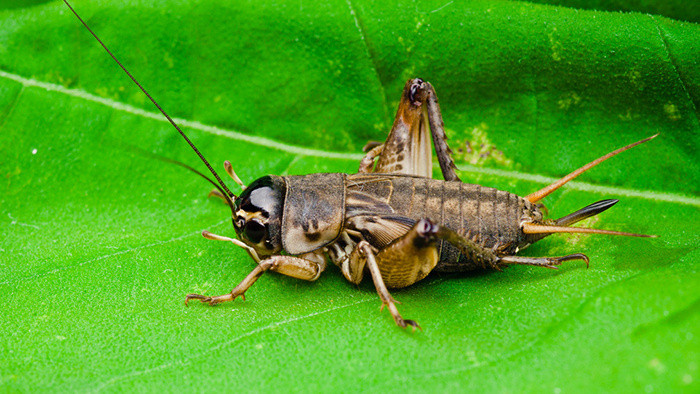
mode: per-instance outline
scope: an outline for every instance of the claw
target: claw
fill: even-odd
[[[589,267],[589,259],[587,255],[580,253],[579,254],[571,255],[569,256],[578,256],[577,258],[585,261],[588,269]]]
[[[422,329],[418,323],[416,321],[412,320],[404,320],[404,322],[406,325],[410,325],[412,328],[414,333],[416,330],[416,328],[421,331],[422,331]]]
[[[188,302],[192,299],[197,299],[204,303],[204,302],[208,302],[211,301],[211,297],[198,294],[187,294],[185,300],[185,305],[188,306]]]
[[[416,328],[422,331],[422,329],[417,322],[413,320],[403,319],[396,308],[395,304],[400,302],[393,300],[387,303],[383,303],[380,309],[380,312],[386,306],[392,314],[397,325],[402,328],[405,328],[410,325],[415,333]]]
[[[422,329],[418,323],[416,321],[408,319],[404,319],[400,317],[396,317],[395,320],[398,326],[402,328],[406,328],[411,325],[413,332],[415,332],[417,328],[418,329],[422,331]]]
[[[245,300],[243,293],[239,294],[232,293],[234,292],[214,297],[197,294],[186,294],[185,305],[187,306],[190,299],[196,299],[203,303],[208,303],[211,307],[222,302],[228,301],[232,301],[236,298],[240,296]]]
[[[579,253],[575,253],[577,254],[573,254],[565,256],[554,258],[552,264],[555,265],[561,265],[562,263],[563,262],[573,260],[581,260],[585,261],[587,268],[589,268],[589,259],[586,254]],[[555,268],[556,270],[556,267],[552,267],[550,268]]]

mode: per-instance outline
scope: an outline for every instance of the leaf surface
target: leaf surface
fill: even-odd
[[[142,152],[151,152],[201,167],[194,155],[60,2],[29,2],[0,11],[0,285],[6,297],[0,309],[0,388],[4,391],[210,391],[214,389],[309,391],[327,390],[422,391],[465,389],[484,391],[698,390],[698,351],[700,347],[700,251],[700,160],[698,25],[654,15],[611,13],[510,1],[375,3],[356,1],[221,4],[215,1],[151,2],[76,2],[75,6],[96,32],[175,118],[217,170],[227,158],[247,184],[261,175],[356,171],[363,143],[386,138],[404,81],[418,75],[435,84],[462,179],[525,195],[608,151],[658,132],[661,136],[598,167],[545,200],[556,218],[603,198],[621,198],[620,204],[584,225],[659,235],[654,240],[595,236],[551,236],[522,252],[531,257],[586,252],[592,260],[588,270],[574,261],[555,271],[524,267],[458,276],[433,276],[394,295],[404,316],[419,321],[425,331],[410,333],[396,327],[369,283],[351,286],[334,266],[313,284],[267,273],[247,292],[248,300],[211,307],[182,304],[185,293],[225,294],[253,269],[252,259],[232,244],[203,240],[201,230],[233,235],[226,206],[205,197],[211,186],[198,177]]]

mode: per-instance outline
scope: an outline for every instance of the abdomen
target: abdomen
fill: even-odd
[[[538,209],[528,201],[512,193],[478,185],[455,182],[449,182],[420,177],[385,175],[383,180],[380,175],[374,175],[378,178],[362,183],[362,190],[383,200],[391,207],[395,214],[408,217],[416,221],[426,217],[448,227],[462,236],[472,240],[486,248],[496,248],[498,255],[514,254],[517,248],[525,242],[520,226],[524,216],[541,216]],[[455,248],[446,241],[439,245],[440,261],[434,270],[445,272],[456,272],[472,270],[482,267],[468,260]]]

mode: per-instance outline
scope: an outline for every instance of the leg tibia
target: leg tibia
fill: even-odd
[[[397,325],[404,328],[410,325],[414,328],[421,328],[415,321],[403,319],[396,307],[396,302],[390,294],[383,280],[373,251],[370,245],[365,241],[361,241],[356,248],[363,254],[366,259],[368,268],[371,274],[377,292],[382,302],[382,307],[387,306],[393,317]]]
[[[317,279],[324,268],[316,262],[298,257],[278,255],[262,260],[230,293],[214,297],[197,294],[187,294],[185,301],[186,306],[190,299],[196,299],[202,302],[212,305],[227,301],[232,301],[239,296],[245,299],[244,294],[264,272],[270,270],[289,276],[300,279],[311,281]]]
[[[579,253],[560,257],[536,257],[514,256],[505,256],[500,258],[500,262],[509,265],[513,264],[528,265],[544,267],[553,269],[557,269],[556,265],[561,265],[563,262],[573,260],[582,260],[586,262],[587,268],[589,264],[589,258],[584,254]]]

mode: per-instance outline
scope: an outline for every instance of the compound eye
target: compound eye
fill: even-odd
[[[260,242],[266,234],[266,229],[264,225],[255,220],[249,220],[245,225],[244,230],[244,234],[247,239],[252,242],[256,244],[260,243]]]

